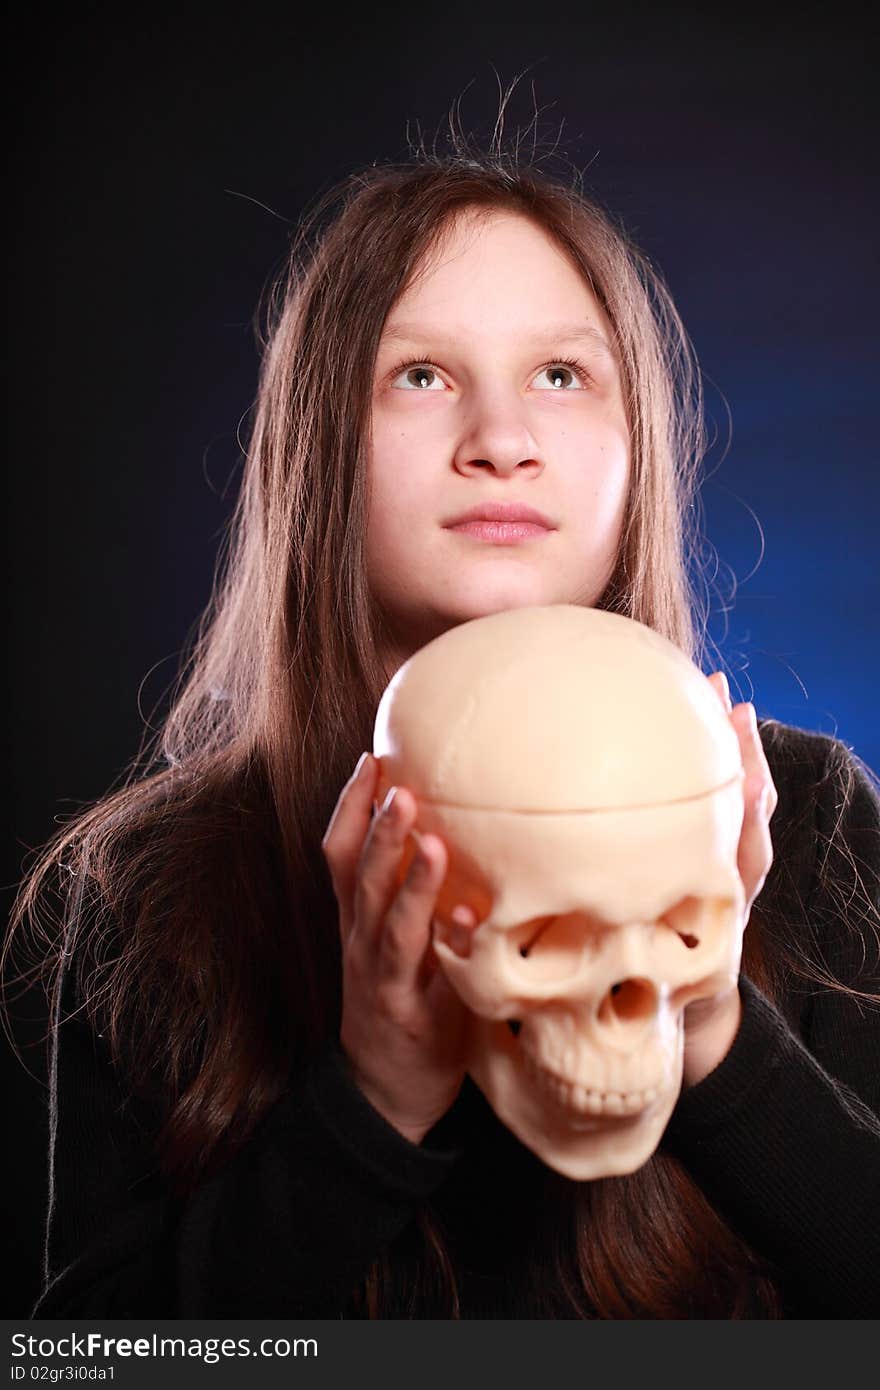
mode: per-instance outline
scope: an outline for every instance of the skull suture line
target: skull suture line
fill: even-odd
[[[602,610],[560,605],[509,610],[459,625],[427,644],[398,670],[382,697],[375,722],[374,752],[380,760],[380,796],[395,783],[410,787],[419,805],[414,835],[436,833],[449,847],[449,869],[438,900],[432,939],[440,965],[474,1015],[468,1071],[501,1121],[551,1168],[579,1180],[634,1171],[653,1154],[677,1100],[682,1079],[684,1007],[737,983],[745,896],[735,861],[744,811],[739,741],[706,677],[675,645],[640,623]],[[459,902],[473,907],[479,922],[466,958],[449,947],[450,911]],[[414,845],[400,864],[404,874]]]

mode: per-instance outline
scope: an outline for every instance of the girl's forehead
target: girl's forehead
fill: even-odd
[[[382,335],[384,340],[409,339],[431,329],[445,330],[450,338],[457,338],[466,323],[469,334],[482,327],[489,335],[496,308],[500,313],[505,333],[513,330],[513,322],[531,337],[543,331],[548,340],[592,334],[596,345],[608,347],[610,325],[582,270],[545,229],[521,214],[493,209],[491,215],[474,221],[463,216],[454,224],[445,226],[439,239],[426,249],[411,278],[387,316]]]
[[[499,250],[506,248],[518,257],[555,257],[563,254],[545,228],[524,214],[504,209],[469,209],[452,216],[437,227],[416,268],[416,275],[422,278],[467,259],[491,259],[498,255]]]

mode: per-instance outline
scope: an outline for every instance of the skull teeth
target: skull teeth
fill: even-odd
[[[629,1116],[639,1114],[657,1099],[659,1088],[655,1086],[627,1092],[593,1089],[576,1082],[568,1081],[539,1064],[527,1053],[523,1053],[525,1066],[529,1075],[538,1085],[564,1108],[583,1114]]]

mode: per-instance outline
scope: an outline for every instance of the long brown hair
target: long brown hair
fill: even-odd
[[[218,565],[214,591],[181,670],[167,717],[116,787],[54,834],[23,881],[12,914],[12,932],[25,922],[56,1011],[64,965],[76,975],[78,1007],[103,1032],[132,1089],[158,1101],[157,1160],[172,1190],[184,1195],[241,1145],[284,1090],[291,1071],[339,1034],[341,982],[336,904],[319,844],[340,789],[371,737],[375,710],[388,677],[377,658],[385,638],[367,586],[363,554],[367,485],[365,461],[375,357],[384,320],[423,260],[463,210],[499,209],[529,217],[558,242],[589,283],[612,325],[630,427],[632,482],[616,568],[599,604],[649,624],[702,663],[706,599],[694,588],[700,553],[696,493],[704,440],[700,376],[688,337],[662,278],[614,219],[574,180],[556,178],[494,144],[485,152],[455,133],[449,150],[355,172],[324,195],[301,222],[285,268],[265,299],[260,376],[242,486]],[[547,1241],[531,1268],[536,1317],[551,1289],[561,1291],[579,1317],[778,1316],[774,1281],[673,1158],[659,1151],[641,1170],[625,1178],[580,1185],[547,1180]],[[431,1308],[433,1280],[456,1317],[459,1299],[442,1229],[427,1203],[418,1216],[425,1250],[410,1307],[414,1315]],[[772,995],[782,967],[783,945],[753,924],[747,934],[746,969]],[[354,1298],[370,1317],[394,1305],[393,1268],[383,1257]]]

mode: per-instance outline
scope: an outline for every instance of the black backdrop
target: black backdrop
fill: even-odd
[[[13,791],[2,871],[8,902],[29,850],[62,818],[104,791],[137,749],[144,715],[158,716],[184,640],[208,595],[218,542],[241,472],[236,430],[245,431],[258,368],[251,319],[267,276],[282,263],[291,227],[302,209],[351,168],[407,155],[407,133],[443,143],[446,112],[459,96],[462,125],[484,140],[493,127],[500,88],[522,74],[506,116],[529,152],[535,100],[540,148],[559,145],[667,275],[706,370],[710,412],[721,437],[705,499],[711,537],[740,586],[732,616],[715,615],[713,631],[761,712],[842,735],[876,765],[877,524],[875,210],[870,189],[877,135],[865,11],[835,6],[800,19],[662,6],[652,11],[605,5],[527,7],[449,4],[353,10],[251,4],[232,12],[80,7],[50,24],[36,12],[11,24],[14,132],[6,213],[12,235],[8,501],[10,716],[6,724]],[[35,1296],[45,1179],[45,1103],[39,1047],[25,1049],[31,1078],[9,1052],[3,1058],[11,1141],[5,1193],[15,1279],[4,1312],[21,1315]],[[40,1034],[39,1011],[33,998],[14,1007],[22,1042]],[[734,421],[732,448],[722,459],[729,405]]]

